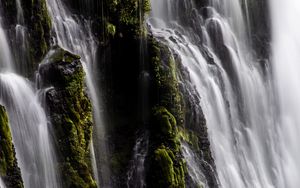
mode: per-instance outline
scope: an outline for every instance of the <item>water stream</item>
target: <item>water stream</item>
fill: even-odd
[[[56,169],[55,154],[51,141],[50,134],[48,128],[48,123],[44,109],[43,109],[35,89],[30,81],[16,74],[14,68],[14,61],[12,57],[6,34],[0,24],[0,45],[3,49],[0,53],[0,65],[1,69],[0,74],[0,103],[4,105],[8,112],[13,141],[16,149],[16,155],[21,171],[25,187],[38,188],[42,187],[49,188],[56,188],[60,187],[60,183]]]
[[[98,180],[98,185],[101,184],[101,187],[111,187],[110,170],[108,160],[108,152],[104,122],[102,117],[103,112],[99,93],[98,94],[99,89],[96,85],[95,77],[97,74],[96,62],[97,60],[96,56],[97,44],[92,32],[91,24],[89,20],[85,20],[78,18],[71,13],[63,3],[61,0],[47,0],[48,8],[54,24],[54,28],[56,35],[57,44],[70,51],[81,56],[81,60],[86,74],[86,83],[88,88],[88,92],[92,101],[93,111],[93,116],[95,125],[94,130],[92,151],[96,155],[92,156],[94,173],[95,179]]]
[[[146,187],[145,174],[145,159],[148,153],[149,139],[148,133],[147,132],[143,134],[136,140],[136,143],[133,150],[133,155],[132,159],[130,163],[130,167],[127,173],[127,188],[144,188]]]
[[[0,188],[6,188],[6,187],[2,179],[0,177]]]
[[[200,10],[192,1],[185,0],[181,1],[173,0],[164,1],[152,0],[152,15],[148,22],[151,31],[157,39],[167,45],[174,54],[178,55],[183,65],[189,72],[191,80],[201,97],[200,103],[206,118],[211,147],[216,166],[217,174],[221,187],[253,187],[257,188],[282,187],[277,182],[276,173],[281,171],[280,158],[277,153],[278,149],[278,137],[276,109],[269,66],[264,71],[252,53],[247,31],[247,25],[239,0],[219,1],[211,0],[209,6]],[[188,173],[192,174],[195,169]]]
[[[297,188],[300,184],[300,160],[299,136],[300,132],[300,118],[299,114],[300,106],[300,89],[299,85],[300,81],[300,76],[299,72],[300,68],[299,60],[300,56],[300,25],[297,19],[300,15],[300,2],[297,0],[288,0],[284,1],[276,0],[269,1],[271,9],[273,44],[273,57],[272,61],[273,65],[275,85],[278,92],[278,107],[280,110],[278,124],[278,143],[279,150],[277,155],[278,159],[278,165],[280,170],[275,171],[276,187],[282,187]]]

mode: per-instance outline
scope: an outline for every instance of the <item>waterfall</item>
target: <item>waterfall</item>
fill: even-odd
[[[76,54],[80,55],[86,75],[86,83],[88,87],[88,92],[92,101],[94,122],[95,124],[93,139],[93,146],[91,146],[92,153],[96,153],[93,157],[93,163],[94,174],[96,181],[99,177],[98,186],[100,180],[101,187],[110,187],[111,185],[109,164],[108,161],[108,149],[106,143],[104,122],[102,117],[103,111],[98,91],[99,91],[95,84],[96,83],[97,67],[96,56],[97,44],[92,32],[91,24],[89,20],[83,20],[71,14],[61,0],[48,0],[47,2],[49,11],[53,21],[56,35],[57,44]]]
[[[60,184],[58,180],[55,163],[55,153],[53,149],[48,128],[48,124],[45,112],[41,105],[38,97],[32,83],[26,79],[14,73],[14,64],[5,32],[0,25],[0,45],[2,49],[0,53],[0,65],[1,69],[0,76],[0,103],[4,105],[8,112],[13,141],[16,149],[16,154],[19,165],[21,169],[22,177],[24,181],[25,187],[38,188],[42,187],[49,188],[58,188]]]
[[[10,49],[9,46],[6,36],[5,32],[0,25],[0,42],[2,49],[0,52],[0,66],[1,70],[6,71],[11,70],[13,69],[13,65],[12,62],[13,62],[11,54],[9,50]]]
[[[147,132],[143,134],[137,139],[137,140],[133,150],[133,157],[130,164],[130,167],[127,173],[127,188],[144,188],[146,187],[145,176],[145,159],[148,153],[149,139],[148,133]]]
[[[55,188],[59,187],[57,175],[55,161],[54,151],[51,144],[48,129],[48,124],[45,113],[40,103],[38,98],[30,84],[30,83],[23,78],[13,73],[0,73],[0,99],[1,103],[5,105],[8,111],[13,139],[15,145],[17,157],[22,174],[23,179],[26,187],[31,187],[36,188],[40,187]]]
[[[207,188],[209,187],[205,176],[203,173],[203,171],[205,170],[201,169],[200,162],[201,164],[200,160],[190,148],[188,144],[184,143],[182,143],[182,150],[183,156],[186,162],[189,174],[189,175],[194,183],[199,186],[203,188]]]
[[[207,123],[208,133],[220,187],[246,187],[251,188],[286,187],[279,183],[282,171],[278,154],[279,149],[278,120],[271,79],[271,72],[269,67],[262,68],[257,59],[252,53],[246,20],[239,0],[220,1],[211,0],[207,6],[200,9],[190,0],[170,0],[166,1],[152,0],[152,14],[148,21],[150,29],[156,39],[165,44],[179,57],[183,66],[187,68],[190,78],[201,98],[200,105],[203,110]],[[194,173],[189,170],[189,174]]]
[[[29,47],[27,35],[28,35],[26,25],[25,27],[24,14],[20,0],[15,0],[16,2],[17,16],[17,22],[15,28],[15,40],[12,41],[12,45],[14,50],[14,55],[18,70],[16,70],[23,73],[27,73],[28,71],[29,58],[29,51],[27,50],[31,47]]]
[[[288,0],[284,1],[276,0],[269,1],[271,9],[273,46],[272,50],[273,54],[272,59],[276,89],[278,92],[278,100],[280,112],[278,122],[279,136],[278,134],[279,139],[278,144],[280,149],[278,153],[280,159],[278,162],[282,169],[276,174],[279,187],[287,187],[294,188],[299,187],[300,183],[299,174],[300,176],[300,154],[299,146],[300,138],[299,140],[300,127],[299,129],[300,121],[299,113],[300,107],[300,89],[299,85],[300,81],[300,76],[298,72],[300,68],[299,60],[300,56],[300,39],[299,35],[300,31],[300,25],[297,20],[297,17],[300,16],[300,2],[297,0]]]
[[[0,188],[6,188],[6,187],[2,179],[0,177]]]

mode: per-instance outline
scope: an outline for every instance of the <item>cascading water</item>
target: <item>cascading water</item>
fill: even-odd
[[[57,173],[55,169],[55,153],[52,147],[51,141],[48,130],[48,124],[45,113],[29,81],[14,73],[14,63],[6,37],[5,33],[0,24],[0,45],[3,49],[0,56],[0,65],[1,69],[0,78],[0,103],[6,106],[8,112],[13,141],[16,149],[16,154],[24,182],[26,187],[35,188],[45,187],[46,188],[59,188],[60,186]]]
[[[186,161],[187,166],[189,173],[189,175],[194,182],[198,185],[204,188],[208,188],[208,186],[206,178],[203,172],[205,170],[201,169],[200,165],[200,161],[199,159],[186,143],[182,143],[182,151],[184,158]]]
[[[300,81],[300,77],[299,73],[300,67],[299,63],[300,55],[300,25],[297,20],[300,15],[300,2],[297,0],[288,0],[284,1],[276,0],[269,1],[271,9],[273,44],[273,62],[275,83],[278,94],[278,100],[280,112],[278,123],[281,126],[278,126],[278,144],[280,149],[278,153],[280,158],[278,161],[282,169],[276,173],[278,185],[277,187],[282,187],[297,188],[300,184],[300,179],[298,178],[300,174],[300,161],[299,138],[300,128],[299,130],[300,120],[299,114],[300,106],[300,89],[299,85]]]
[[[0,67],[3,73],[3,71],[13,70],[12,58],[11,54],[9,50],[9,46],[6,38],[5,31],[0,26],[0,42],[2,49],[0,52],[0,59],[1,57]]]
[[[0,177],[0,188],[6,188],[6,187],[2,179]]]
[[[26,73],[28,72],[29,55],[28,51],[29,47],[27,36],[27,28],[25,27],[24,14],[21,4],[20,0],[15,0],[16,2],[17,16],[17,22],[15,28],[15,40],[13,40],[13,43],[14,55],[16,61],[17,67],[19,72]]]
[[[23,78],[12,73],[0,73],[0,86],[1,90],[0,95],[0,102],[5,105],[8,111],[11,127],[13,139],[16,149],[17,158],[21,169],[23,179],[26,187],[31,187],[36,188],[40,187],[55,188],[59,187],[57,173],[55,170],[55,153],[51,145],[48,129],[48,124],[45,113],[39,102],[38,98],[31,87],[29,82],[23,79]]]
[[[127,188],[144,188],[146,187],[145,176],[145,159],[148,153],[149,137],[147,133],[145,133],[140,136],[137,140],[133,150],[133,156],[132,161],[131,161],[129,170],[127,173]]]
[[[253,55],[248,36],[247,29],[240,2],[236,0],[223,1],[211,0],[208,6],[199,10],[193,2],[188,0],[179,1],[175,0],[162,1],[158,0],[152,0],[152,14],[148,22],[150,30],[157,39],[168,46],[174,54],[178,55],[183,65],[189,72],[191,81],[195,86],[201,98],[200,104],[206,118],[210,141],[220,187],[247,187],[251,188],[284,187],[279,178],[282,171],[278,154],[278,138],[276,109],[270,77],[270,71],[268,67],[263,71],[261,66]],[[189,174],[194,173],[189,170]]]
[[[99,100],[98,88],[95,85],[95,79],[94,75],[97,75],[96,60],[96,54],[97,44],[91,30],[91,23],[87,20],[82,20],[78,18],[74,18],[62,1],[58,0],[47,0],[48,8],[54,24],[54,29],[57,36],[57,44],[76,54],[80,55],[86,75],[86,81],[89,94],[92,100],[93,114],[95,125],[93,140],[94,143],[91,147],[91,154],[96,153],[93,157],[93,162],[94,175],[98,185],[101,184],[101,187],[111,187],[110,170],[108,160],[108,149],[106,145],[105,130],[102,114],[101,104]]]

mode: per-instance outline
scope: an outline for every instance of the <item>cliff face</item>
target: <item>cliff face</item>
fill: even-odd
[[[194,101],[200,102],[199,94],[192,92],[194,88],[184,87],[184,83],[189,81],[189,76],[179,60],[169,48],[152,37],[147,31],[145,20],[151,8],[149,0],[90,0],[88,4],[85,0],[63,0],[77,19],[86,19],[92,22],[93,32],[97,39],[98,48],[97,55],[97,65],[101,74],[97,75],[97,85],[101,85],[101,91],[104,103],[110,150],[110,164],[113,184],[117,187],[125,187],[131,158],[137,133],[149,130],[149,150],[145,161],[146,173],[146,180],[148,187],[175,187],[182,188],[191,183],[187,174],[186,161],[183,159],[181,145],[184,141],[205,161],[201,165],[205,171],[205,175],[210,187],[218,187],[214,175],[214,161],[210,149],[205,118],[201,109]],[[78,56],[57,47],[51,48],[51,38],[55,36],[51,32],[52,24],[48,14],[46,0],[21,0],[26,31],[28,56],[26,60],[28,64],[28,70],[19,70],[22,74],[32,78],[34,72],[43,58],[48,54],[44,63],[40,64],[38,71],[41,79],[41,89],[47,88],[46,95],[47,112],[55,133],[56,148],[59,158],[59,162],[57,166],[61,171],[64,187],[96,187],[96,183],[93,177],[90,155],[90,146],[93,129],[92,106],[87,94],[84,80],[85,76],[82,65]],[[7,123],[7,118],[2,108],[0,108],[1,128],[4,140],[0,140],[1,148],[1,174],[5,182],[16,187],[22,187],[22,181],[20,177],[20,171],[17,167]],[[269,40],[269,34],[262,32],[268,29],[267,12],[262,15],[256,15],[251,11],[251,20],[263,19],[259,22],[250,22],[255,33],[252,37],[259,57],[265,58],[267,53],[265,47]],[[15,1],[7,0],[0,0],[8,30],[12,32],[19,21],[16,16],[18,12]],[[203,8],[209,4],[208,0],[193,0],[199,11],[201,10],[204,16],[209,13]],[[251,7],[266,7],[266,1],[259,2],[251,1]],[[193,16],[191,8],[182,4],[184,15]],[[183,24],[196,26],[192,23],[194,19],[185,19],[191,21]],[[146,107],[142,105],[144,109],[141,114],[141,103],[147,103]],[[143,89],[147,88],[149,92],[144,96]],[[218,45],[217,37],[214,42]],[[223,59],[229,58],[224,55]],[[13,39],[14,34],[10,34]]]
[[[21,176],[21,172],[17,162],[14,146],[12,141],[12,137],[9,125],[8,117],[6,111],[4,107],[0,105],[0,175],[4,182],[7,188],[23,188],[23,181]]]
[[[49,87],[46,92],[46,102],[51,123],[55,133],[56,147],[60,157],[58,167],[61,171],[64,187],[76,188],[87,187],[96,187],[96,183],[93,178],[90,155],[91,140],[93,127],[92,116],[92,110],[91,103],[87,96],[84,83],[84,73],[82,65],[80,61],[80,57],[72,54],[58,47],[56,47],[45,60],[46,62],[40,65],[39,70],[42,86],[42,88]]]

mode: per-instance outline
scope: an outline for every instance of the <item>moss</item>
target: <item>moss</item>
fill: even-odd
[[[13,168],[15,157],[14,159],[13,153],[14,155],[12,140],[11,134],[8,122],[8,118],[5,110],[4,107],[0,106],[0,135],[1,139],[0,144],[1,144],[1,148],[0,169],[0,175],[6,175],[9,168]]]
[[[24,11],[24,17],[25,23],[28,29],[29,35],[29,45],[30,47],[29,52],[31,57],[30,62],[32,62],[32,68],[35,68],[38,64],[44,57],[47,53],[50,47],[50,43],[51,31],[52,26],[51,19],[48,13],[46,0],[25,0],[20,2]]]
[[[107,33],[112,36],[115,36],[116,32],[116,26],[108,22],[106,24]]]
[[[151,74],[153,78],[152,85],[153,97],[153,110],[149,129],[151,134],[150,141],[151,149],[149,153],[149,164],[150,166],[148,170],[147,181],[150,187],[173,187],[179,188],[185,187],[185,178],[186,166],[181,153],[180,140],[180,134],[179,130],[183,128],[183,102],[179,88],[177,74],[176,60],[175,59],[167,47],[150,38],[149,42]]]
[[[177,158],[173,162],[178,164],[185,163],[181,152],[180,142],[183,141],[189,144],[197,156],[206,162],[199,164],[203,167],[209,186],[214,187],[217,185],[213,170],[214,166],[214,162],[211,154],[207,131],[205,118],[201,109],[198,105],[199,100],[198,95],[193,92],[194,88],[190,87],[188,83],[183,86],[184,82],[190,79],[188,74],[181,64],[180,58],[165,45],[157,41],[149,35],[148,43],[151,71],[151,75],[153,79],[152,87],[153,105],[165,108],[176,120],[176,125],[177,129],[173,131],[165,120],[166,113],[154,113],[151,125],[152,131],[152,142],[154,150],[163,145],[169,148]],[[189,182],[189,179],[186,168],[182,165],[184,174],[180,180]],[[159,173],[160,168],[156,169],[149,167],[149,173]],[[154,181],[159,176],[153,175],[149,175],[148,182]],[[153,158],[153,153],[150,153],[150,162]],[[151,161],[151,165],[156,162]],[[182,171],[174,171],[178,173]]]
[[[93,128],[92,117],[92,110],[91,103],[85,92],[84,83],[84,71],[80,61],[80,57],[62,49],[56,47],[47,58],[45,63],[40,66],[39,71],[42,81],[44,87],[53,86],[53,88],[48,90],[46,94],[46,101],[49,107],[49,112],[51,121],[56,134],[55,134],[57,141],[57,147],[62,155],[62,157],[59,162],[62,171],[64,187],[81,188],[81,187],[88,188],[96,187],[96,183],[93,178],[90,155],[90,146]]]
[[[178,162],[178,158],[171,149],[168,148],[163,145],[159,147],[154,151],[153,168],[152,166],[153,170],[156,170],[155,173],[154,177],[156,178],[155,182],[150,183],[150,187],[161,187],[180,188],[184,188],[185,186],[184,175],[185,177],[185,169],[186,167],[184,162],[182,161]]]
[[[150,1],[148,0],[111,0],[107,2],[107,7],[109,11],[108,16],[109,21],[118,27],[115,28],[119,35],[123,35],[127,36],[130,35],[136,37],[138,37],[142,35],[145,30],[145,28],[141,27],[144,23],[144,19],[145,15],[149,13],[150,9]]]
[[[8,188],[23,188],[23,183],[20,170],[17,164],[17,160],[15,154],[14,146],[13,145],[11,133],[9,125],[8,117],[7,115],[4,107],[0,105],[0,175],[3,179],[5,183]]]
[[[179,131],[179,136],[181,140],[187,143],[192,146],[193,150],[196,151],[200,151],[199,141],[199,137],[195,132],[190,130],[184,129],[181,128]]]
[[[149,40],[150,58],[152,73],[154,80],[154,86],[157,93],[155,94],[157,98],[155,99],[160,106],[165,106],[175,117],[178,125],[182,127],[183,126],[184,106],[182,96],[179,88],[179,84],[177,72],[177,64],[176,60],[168,48],[165,45],[158,43],[155,39],[151,38]]]

